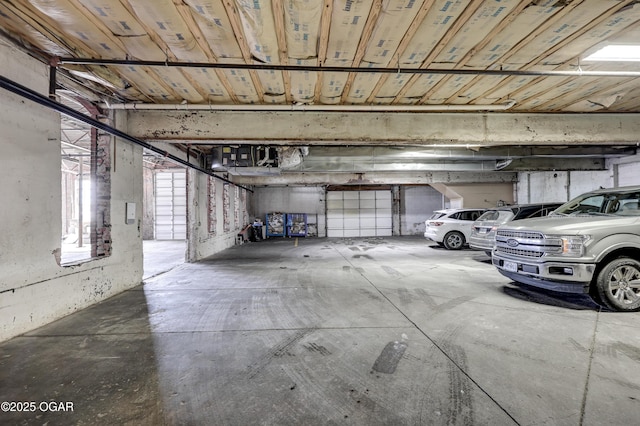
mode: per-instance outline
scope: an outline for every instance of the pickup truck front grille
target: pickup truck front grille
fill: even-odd
[[[497,249],[498,252],[514,256],[533,258],[534,257],[542,257],[544,252],[530,250],[516,249],[508,247],[498,246]]]
[[[498,229],[495,239],[496,251],[511,257],[528,258],[541,258],[547,253],[557,252],[560,247],[557,239],[548,239],[542,233],[534,231],[524,231],[508,229]]]
[[[508,238],[524,239],[531,240],[540,240],[544,239],[544,235],[538,232],[521,231],[505,230],[499,230],[498,235]]]

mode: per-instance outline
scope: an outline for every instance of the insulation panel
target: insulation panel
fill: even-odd
[[[289,0],[285,2],[284,13],[285,17],[284,21],[287,46],[287,55],[291,59],[307,60],[317,58],[317,49],[320,27],[320,20],[322,12],[323,0]]]
[[[529,42],[526,47],[521,49],[509,57],[508,63],[513,64],[527,64],[540,55],[539,52],[543,52],[553,47],[573,34],[582,27],[589,24],[593,20],[597,18],[613,6],[620,3],[616,0],[599,0],[597,1],[590,1],[581,3],[572,10],[570,14],[571,19],[560,19],[542,33]]]
[[[256,59],[261,62],[279,64],[278,45],[273,13],[270,0],[234,0],[239,12],[245,36],[252,55]]]
[[[434,60],[437,63],[455,64],[467,54],[480,41],[509,14],[510,11],[518,5],[519,0],[486,0],[481,6],[455,35]]]
[[[185,3],[191,7],[194,13],[194,18],[210,47],[217,58],[242,58],[242,54],[232,26],[222,2],[214,0],[185,0]]]
[[[135,102],[225,104],[229,103],[374,104],[482,105],[514,99],[517,111],[595,110],[590,98],[600,100],[602,105],[634,113],[640,107],[635,87],[617,91],[615,77],[591,79],[578,75],[567,79],[550,76],[497,76],[482,74],[483,70],[550,71],[564,69],[636,71],[635,64],[580,64],[583,57],[605,43],[636,43],[640,35],[640,4],[631,0],[470,0],[155,0],[14,0],[0,3],[0,26],[17,41],[41,57],[56,56],[103,59],[239,64],[254,66],[270,64],[361,68],[360,72],[223,69],[217,70],[203,66],[184,68],[136,65],[65,65],[66,76],[84,80],[92,98],[105,96],[110,101]],[[366,68],[393,67],[452,70],[447,74],[369,73]],[[478,70],[480,75],[459,75],[455,70]]]

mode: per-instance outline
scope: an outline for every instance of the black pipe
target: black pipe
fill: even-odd
[[[216,175],[212,172],[201,167],[192,164],[180,158],[141,140],[127,134],[106,124],[100,122],[52,99],[50,99],[28,88],[10,80],[3,76],[0,76],[0,87],[39,104],[57,111],[70,117],[88,124],[93,127],[104,131],[114,136],[121,138],[159,154],[177,163],[196,170],[220,180],[232,184],[248,191],[253,192],[253,190],[237,184],[223,177]]]
[[[57,68],[53,66],[50,66],[49,71],[49,98],[51,99],[55,99],[56,88],[57,84]]]
[[[295,71],[328,72],[365,73],[402,74],[488,75],[493,76],[545,76],[568,77],[640,77],[640,71],[586,71],[581,70],[571,71],[552,70],[546,71],[525,70],[453,69],[396,68],[337,67],[266,64],[236,64],[214,63],[182,62],[105,59],[78,58],[58,58],[56,64],[121,65],[126,66],[169,67],[256,70]]]

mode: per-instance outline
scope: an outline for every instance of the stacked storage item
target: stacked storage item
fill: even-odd
[[[270,213],[266,215],[266,237],[275,236],[285,236],[286,215],[283,213]]]
[[[304,213],[288,213],[286,216],[286,222],[287,236],[292,237],[307,237],[307,215]]]

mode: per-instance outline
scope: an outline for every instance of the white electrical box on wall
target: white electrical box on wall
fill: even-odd
[[[136,213],[136,203],[128,202],[127,201],[125,211],[126,220],[126,224],[133,224],[135,223]]]

